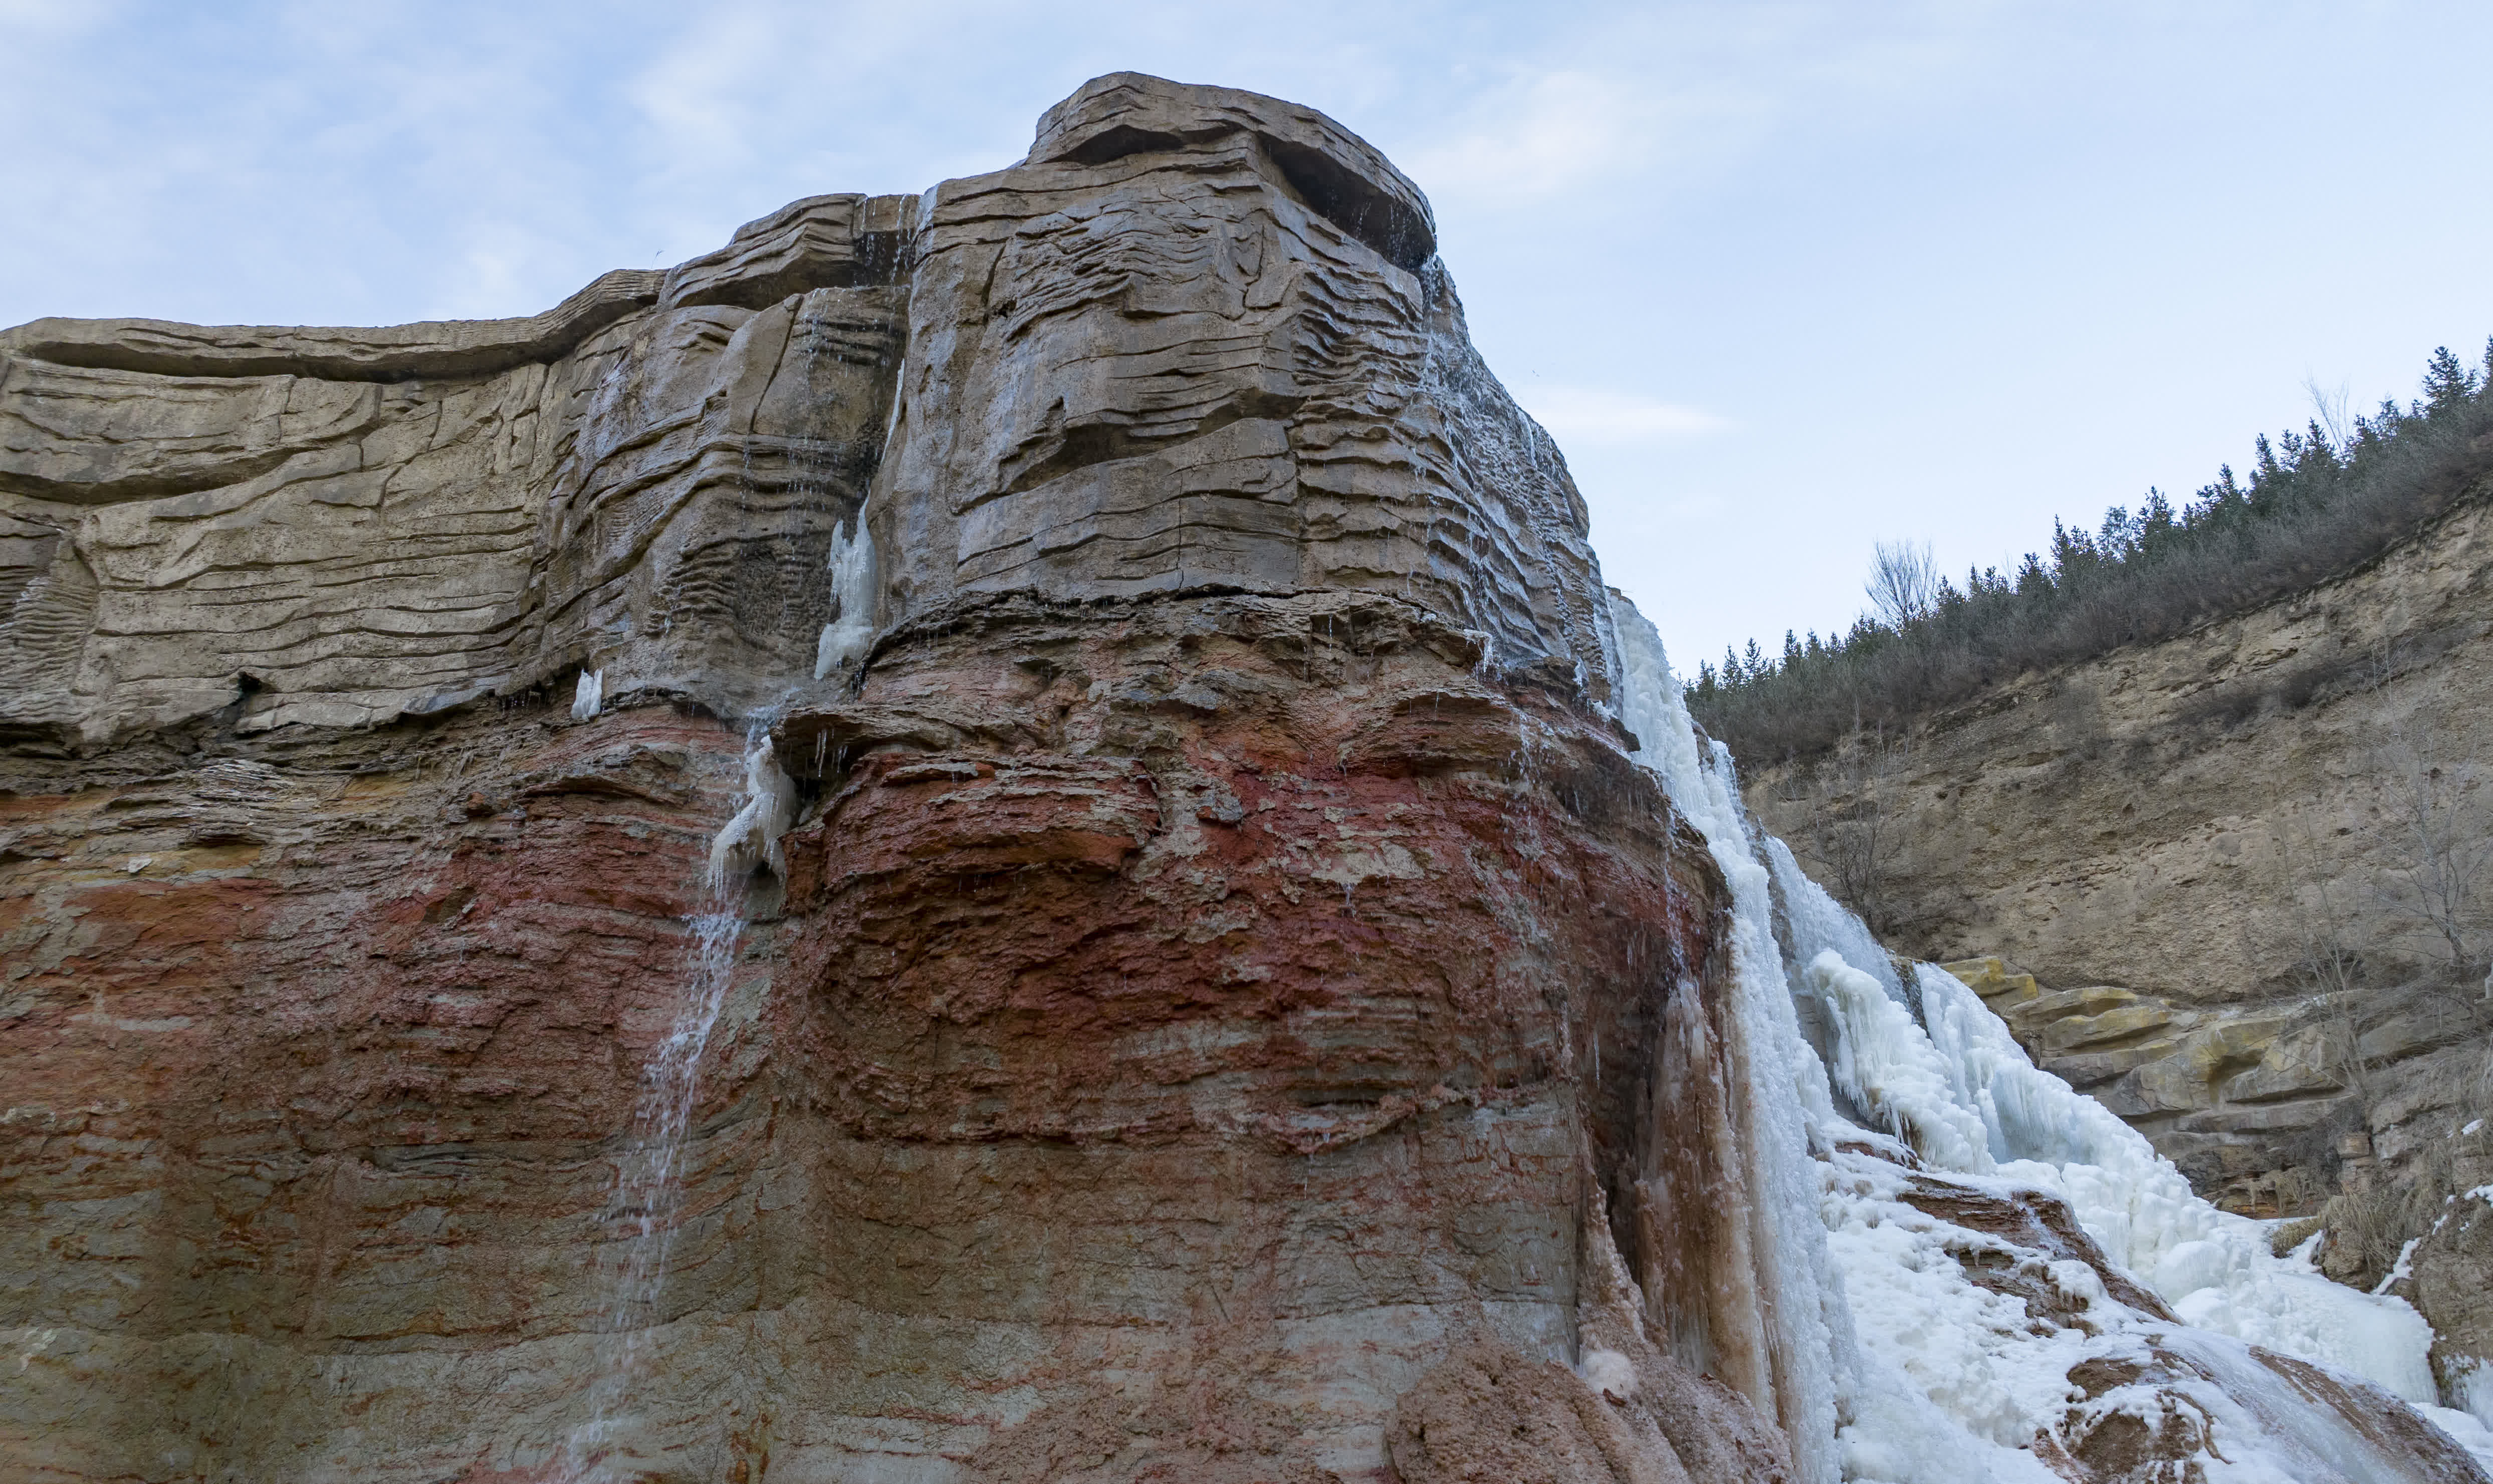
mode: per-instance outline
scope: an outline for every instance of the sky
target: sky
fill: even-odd
[[[2435,345],[2478,358],[2493,328],[2493,155],[2481,137],[2493,5],[1846,0],[1841,3],[1052,5],[230,3],[0,0],[0,325],[45,315],[141,315],[213,323],[371,323],[536,313],[612,267],[672,265],[790,199],[832,191],[910,192],[1018,160],[1040,111],[1093,74],[1123,69],[1264,91],[1319,107],[1382,148],[1429,194],[1474,336],[1491,368],[1559,439],[1585,495],[1607,576],[1653,617],[1682,670],[1734,643],[1849,626],[1876,542],[1928,541],[1944,570],[2011,565],[2061,518],[2088,525],[2153,487],[2183,497],[2325,398],[2409,398]]]

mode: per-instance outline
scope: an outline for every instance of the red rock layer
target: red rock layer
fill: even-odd
[[[732,812],[742,736],[661,703],[580,723],[526,707],[370,733],[188,738],[200,753],[24,765],[6,803],[0,938],[8,959],[7,1336],[25,1363],[1,1409],[0,1478],[552,1478],[584,1447],[619,1473],[682,1478],[1383,1478],[1397,1402],[1449,1353],[1576,1354],[1585,1262],[1655,1161],[1659,1014],[1673,993],[1712,1017],[1717,878],[1607,725],[1523,682],[1480,673],[1473,642],[1388,598],[1334,596],[1054,606],[1000,598],[888,637],[852,698],[779,719],[773,740],[804,795],[784,882],[751,882],[738,975],[706,1056],[659,1319],[628,1365],[605,1328],[626,1224],[605,1209],[641,1067],[676,1014],[707,836]],[[605,1434],[581,1433],[601,1379],[624,1398]],[[1652,1232],[1621,1219],[1632,1264],[1661,1261]]]

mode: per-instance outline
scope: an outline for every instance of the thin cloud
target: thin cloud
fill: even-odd
[[[1520,398],[1527,409],[1562,444],[1636,445],[1689,438],[1708,433],[1727,426],[1725,420],[1699,408],[1636,394],[1597,388],[1537,387]]]
[[[1664,132],[1665,109],[1655,93],[1583,71],[1564,70],[1520,76],[1499,89],[1474,113],[1481,119],[1452,141],[1421,151],[1409,162],[1408,172],[1434,196],[1510,200],[1570,193],[1608,177],[1640,169]]]
[[[1591,199],[1607,188],[1667,189],[1733,171],[1764,150],[1775,133],[1831,113],[1859,123],[1920,104],[1934,89],[1968,71],[1980,49],[1961,33],[1986,6],[1937,0],[1872,13],[1838,5],[1701,3],[1662,7],[1603,7],[1544,37],[1531,55],[1509,63],[1501,75],[1465,82],[1425,144],[1397,156],[1430,197],[1454,206],[1509,213],[1517,202]]]

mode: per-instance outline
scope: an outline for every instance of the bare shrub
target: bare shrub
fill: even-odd
[[[1887,627],[1899,629],[1929,614],[1937,601],[1940,584],[1940,576],[1929,542],[1901,541],[1893,543],[1880,542],[1875,546],[1872,575],[1864,586],[1875,612]]]
[[[2493,887],[2493,831],[2488,831],[2483,812],[2472,806],[2478,766],[2471,750],[2454,745],[2446,727],[2410,723],[2396,727],[2372,755],[2370,772],[2379,782],[2383,811],[2398,841],[2398,864],[2382,874],[2378,890],[2383,905],[2431,955],[2445,959],[2450,979],[2471,986],[2484,970],[2489,887]]]
[[[2282,877],[2279,895],[2294,905],[2290,917],[2296,935],[2291,950],[2296,975],[2310,996],[2304,1006],[2313,1023],[2327,1026],[2327,1044],[2334,1055],[2330,1070],[2358,1096],[2358,1107],[2367,1112],[2371,1101],[2368,1061],[2358,1050],[2367,967],[2351,904],[2329,854],[2305,814],[2291,816],[2271,828]],[[2326,794],[2314,800],[2315,812],[2325,816],[2332,802]]]
[[[2418,1158],[2399,1183],[2339,1193],[2323,1206],[2319,1219],[2328,1234],[2321,1259],[2324,1269],[2340,1281],[2368,1290],[2379,1286],[2392,1272],[2407,1242],[2427,1235],[2452,1191],[2448,1154],[2436,1149]]]

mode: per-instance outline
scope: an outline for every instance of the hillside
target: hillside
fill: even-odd
[[[2431,1233],[2452,1196],[2493,1181],[2485,963],[2493,935],[2493,790],[2484,787],[2493,699],[2493,517],[2479,484],[2423,527],[2354,570],[2171,637],[2021,674],[1800,757],[1743,757],[1749,807],[1903,953],[1958,963],[2041,1064],[2097,1096],[2231,1209],[2324,1222],[2329,1270],[2367,1288],[2388,1276],[2407,1239]],[[2478,1309],[2483,1255],[2461,1261],[2453,1245],[2478,1223],[2448,1222],[2418,1252],[2409,1292],[2469,1354],[2493,1353],[2493,1332]]]

